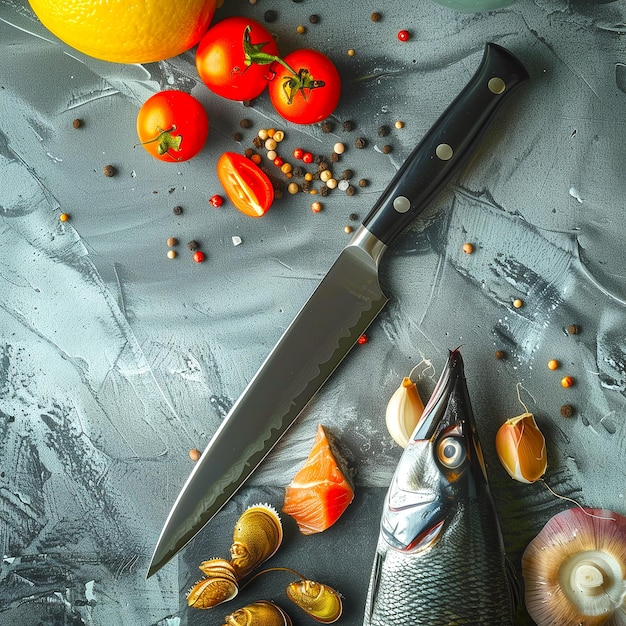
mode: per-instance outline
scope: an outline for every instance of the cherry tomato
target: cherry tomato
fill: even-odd
[[[272,184],[267,175],[256,165],[250,160],[239,154],[231,152],[225,152],[219,159],[217,163],[217,171],[218,177],[226,193],[233,204],[242,212],[253,217],[260,217],[267,212],[274,200],[274,192]]]
[[[167,90],[155,94],[145,101],[138,113],[137,122],[137,132],[142,146],[154,157],[163,161],[177,162],[188,160],[200,152],[206,141],[209,129],[209,121],[205,110],[199,101],[187,93],[175,90]]]
[[[198,46],[196,54],[196,67],[201,78],[210,90],[224,98],[242,101],[255,98],[262,93],[272,75],[269,67],[278,53],[277,45],[269,32],[259,22],[243,17],[229,17],[211,27],[203,37]]]
[[[338,71],[330,59],[318,50],[302,49],[289,53],[283,60],[288,68],[279,62],[275,62],[272,67],[275,74],[269,85],[269,93],[272,104],[280,115],[290,122],[301,124],[309,124],[318,122],[329,116],[335,109],[339,101],[341,92],[341,81]]]

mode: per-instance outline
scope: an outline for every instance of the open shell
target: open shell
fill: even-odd
[[[278,606],[269,601],[261,600],[248,605],[235,611],[231,614],[226,616],[223,626],[292,626],[292,622],[288,615]]]
[[[230,600],[236,596],[239,590],[236,572],[230,563],[224,559],[214,558],[201,563],[199,567],[206,577],[198,581],[187,594],[187,600],[188,606],[199,609],[208,609]]]
[[[541,531],[528,545],[522,557],[522,572],[525,583],[526,607],[537,626],[559,626],[567,624],[590,626],[626,626],[626,517],[610,511],[591,509],[574,508],[562,512],[551,518]]]
[[[278,514],[274,508],[267,504],[256,504],[245,510],[236,522],[233,535],[233,542],[230,549],[231,563],[239,579],[243,578],[259,565],[271,557],[278,549],[282,541],[283,535],[282,523]]]

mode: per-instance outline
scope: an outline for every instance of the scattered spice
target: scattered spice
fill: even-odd
[[[549,360],[547,365],[549,370],[554,370],[558,369],[560,365],[559,361],[555,359],[550,359],[552,360]]]
[[[109,165],[104,166],[103,170],[103,174],[107,177],[112,177],[116,175],[117,174],[117,170],[114,166],[109,164]]]
[[[291,183],[290,183],[287,189],[289,193],[293,195],[298,193],[300,189],[298,184],[294,182],[293,182]]]
[[[381,150],[383,154],[387,154],[391,153],[393,149],[391,145],[387,144],[385,144],[381,149]]]
[[[360,137],[355,140],[354,144],[357,149],[362,149],[366,147],[367,145],[367,141],[364,137]]]
[[[382,125],[378,128],[377,132],[378,136],[382,138],[388,136],[390,133],[390,127],[387,125]]]
[[[359,345],[363,345],[367,343],[368,342],[368,338],[366,334],[362,334],[357,341],[357,342]]]
[[[512,304],[513,304],[514,307],[519,309],[520,308],[523,306],[523,302],[521,299],[517,298],[518,299],[514,299]]]
[[[200,250],[196,250],[193,255],[193,261],[197,263],[201,263],[205,261],[205,254]]]
[[[347,120],[342,123],[342,127],[343,131],[348,132],[355,130],[356,126],[355,122],[351,120]]]
[[[209,200],[209,204],[214,207],[218,208],[222,206],[224,201],[224,198],[218,194],[214,194]]]
[[[172,247],[176,247],[179,243],[178,239],[174,237],[171,237],[167,239],[167,246],[171,248]]]
[[[323,208],[321,203],[318,201],[314,202],[313,202],[311,206],[311,210],[315,213],[317,213],[321,212],[322,208]]]
[[[353,57],[355,54],[355,50],[353,49],[349,49],[347,52],[348,56]]]
[[[353,185],[349,185],[346,190],[346,194],[349,196],[353,196],[355,195],[357,190],[356,189]]]
[[[371,21],[374,22],[379,22],[382,20],[382,16],[381,13],[377,12],[373,12],[370,17]]]
[[[361,178],[358,183],[359,187],[363,188],[368,186],[369,182],[367,179]]]
[[[410,40],[411,36],[410,31],[406,30],[407,29],[403,29],[398,32],[397,36],[399,41],[404,42],[406,42]]]
[[[400,120],[399,120],[397,121],[396,121],[394,126],[395,126],[396,129],[400,129],[404,128],[404,122]]]
[[[342,179],[347,180],[351,180],[354,175],[354,174],[353,170],[349,169],[345,169],[342,173]]]
[[[325,133],[329,133],[333,132],[334,128],[334,124],[332,121],[326,120],[327,121],[323,121],[320,125],[321,130]]]
[[[198,250],[200,246],[198,242],[195,240],[190,240],[192,241],[188,242],[187,246],[189,250],[194,251]]]
[[[340,160],[341,157],[339,153],[333,152],[330,157],[331,162],[336,163]]]
[[[79,118],[77,118],[73,120],[72,124],[73,128],[77,129],[82,127],[83,125],[83,120]]]
[[[309,22],[312,24],[318,24],[320,21],[320,16],[316,14],[313,14],[309,16]]]
[[[472,254],[474,251],[474,247],[472,243],[468,242],[463,244],[462,249],[465,254]]]
[[[345,144],[341,143],[342,142],[337,142],[336,144],[335,142],[333,149],[335,154],[343,154],[345,151]]]
[[[506,352],[502,350],[496,350],[495,354],[495,358],[498,360],[504,360],[506,357]]]
[[[353,232],[353,227],[349,225],[346,225],[344,228],[344,232],[347,234],[349,234]]]
[[[250,129],[253,125],[251,120],[247,118],[244,118],[240,120],[239,124],[241,128],[246,129]]]
[[[563,388],[568,388],[573,386],[575,382],[573,377],[568,375],[568,376],[563,377],[561,380],[561,384]]]
[[[560,411],[561,415],[565,418],[569,418],[573,416],[575,412],[574,407],[568,404],[564,404],[561,408]]]
[[[296,29],[296,32],[301,35],[306,33],[307,31],[306,27],[303,25],[298,25]]]
[[[240,143],[243,139],[243,134],[239,132],[235,132],[233,135],[233,140],[238,143]]]
[[[172,259],[176,258],[177,254],[178,253],[174,250],[168,250],[167,255],[168,259]]]
[[[572,335],[578,334],[580,332],[580,328],[578,325],[574,324],[570,324],[568,328],[568,333]]]
[[[275,130],[272,135],[272,139],[277,143],[278,143],[282,142],[285,136],[285,135],[284,131],[280,130]]]
[[[198,449],[194,448],[189,450],[189,458],[193,461],[195,462],[199,460],[201,453]]]
[[[67,222],[69,219],[69,214],[62,212],[59,217],[59,220],[62,222]]]
[[[181,215],[183,212],[183,210],[181,206],[175,206],[173,209],[173,214],[177,216]]]
[[[266,10],[264,14],[264,20],[269,23],[272,23],[276,21],[278,17],[277,11],[273,10]]]
[[[349,219],[352,221],[358,221],[359,219],[359,218],[358,214],[354,213],[352,213],[349,215]]]

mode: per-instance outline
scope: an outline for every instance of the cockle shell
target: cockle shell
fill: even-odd
[[[256,504],[245,510],[236,522],[233,535],[233,542],[230,549],[231,563],[239,579],[243,578],[259,565],[268,559],[278,550],[283,538],[283,530],[280,518],[276,510],[268,504]]]
[[[188,606],[199,609],[207,609],[232,599],[236,596],[239,590],[236,572],[231,564],[224,559],[214,558],[201,563],[199,567],[206,577],[198,581],[187,594],[187,600]]]
[[[408,377],[404,377],[401,384],[392,395],[387,405],[385,417],[386,424],[388,431],[391,436],[401,447],[406,448],[410,437],[424,411],[424,405],[418,392],[415,383]]]
[[[325,624],[329,624],[338,620],[342,613],[342,604],[341,595],[329,586],[310,580],[302,580],[292,582],[286,589],[286,593],[289,599],[312,617],[318,621]]]
[[[226,616],[223,626],[292,626],[292,622],[288,615],[278,606],[268,601],[262,600],[253,603],[237,610],[231,614]]]
[[[550,519],[537,536],[529,543],[522,557],[522,573],[524,578],[526,606],[530,615],[538,626],[574,625],[595,626],[624,626],[626,622],[626,517],[611,511],[596,509],[573,508],[559,513]]]
[[[533,415],[528,412],[519,415],[506,421],[497,432],[495,445],[498,456],[504,468],[511,477],[520,482],[529,484],[535,482],[545,474],[547,467],[547,455],[545,439],[537,424]]]

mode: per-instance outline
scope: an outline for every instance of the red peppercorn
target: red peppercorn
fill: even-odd
[[[397,36],[400,41],[405,42],[409,40],[411,36],[409,31],[405,29],[403,29],[398,32]]]
[[[300,160],[303,158],[304,154],[304,150],[300,148],[297,148],[293,150],[293,155],[295,159]]]
[[[306,164],[312,163],[314,159],[313,154],[309,152],[305,152],[302,157],[303,162],[308,163]]]
[[[366,334],[362,334],[357,341],[357,342],[359,345],[363,345],[367,343],[368,341],[368,336],[367,338]]]
[[[196,250],[193,255],[193,261],[197,263],[201,263],[205,261],[205,255],[202,251],[198,250]]]
[[[221,207],[224,201],[223,197],[217,194],[212,196],[209,200],[209,203],[214,207],[216,208]]]
[[[284,164],[284,161],[281,156],[277,156],[274,160],[273,162],[275,166],[280,167]]]

